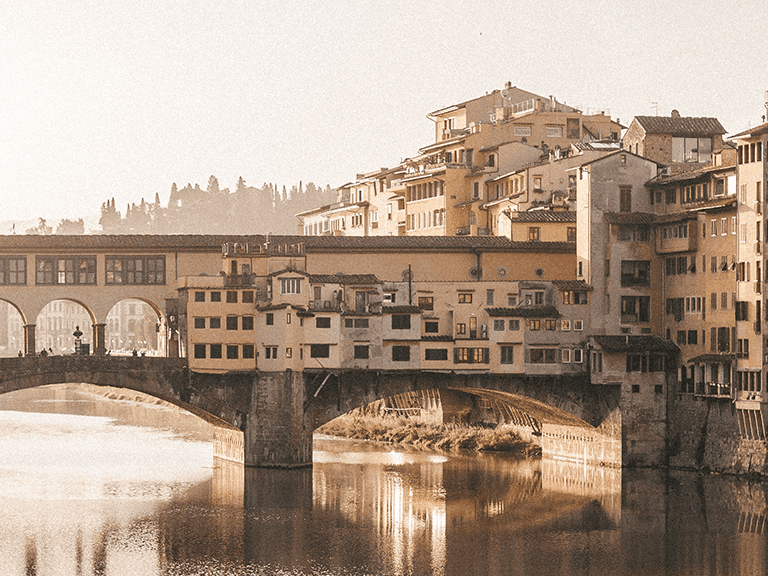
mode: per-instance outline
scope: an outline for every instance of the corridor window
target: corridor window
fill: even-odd
[[[354,345],[354,359],[369,359],[369,345]]]
[[[239,346],[235,345],[227,345],[226,350],[227,355],[227,359],[233,360],[239,358]]]
[[[0,257],[0,285],[26,285],[26,258],[8,257]]]
[[[204,344],[195,344],[194,347],[194,358],[197,359],[202,359],[206,358],[206,345]]]
[[[165,256],[106,256],[105,261],[106,276],[105,281],[107,285],[118,284],[140,285],[145,284],[155,285],[165,283]]]
[[[96,256],[86,257],[36,257],[36,284],[68,285],[73,284],[96,284]]]

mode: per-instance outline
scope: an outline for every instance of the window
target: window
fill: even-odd
[[[369,345],[354,345],[354,359],[369,359]]]
[[[672,161],[678,163],[709,163],[712,159],[712,138],[672,137]]]
[[[459,293],[458,296],[458,303],[472,303],[472,293]]]
[[[266,313],[266,325],[269,326],[274,325],[274,313]]]
[[[434,361],[447,361],[448,357],[448,353],[447,349],[444,348],[440,349],[425,349],[425,360]]]
[[[301,294],[301,278],[280,278],[281,292],[283,294]]]
[[[195,317],[194,320],[194,328],[197,329],[204,329],[205,327],[205,318],[203,317]]]
[[[486,305],[491,306],[495,305],[494,304],[494,290],[490,289],[486,291]]]
[[[434,297],[428,296],[418,296],[418,307],[423,310],[434,310]]]
[[[107,256],[105,260],[106,284],[165,284],[165,256]]]
[[[577,331],[582,331],[583,329],[583,321],[581,320],[574,320],[573,325],[574,323],[574,330]]]
[[[226,294],[226,302],[229,303],[237,303],[238,301],[238,292],[236,291],[227,291]]]
[[[541,320],[539,319],[529,319],[528,325],[528,329],[533,331],[537,331],[541,329]]]
[[[466,333],[466,323],[457,323],[456,328],[456,333],[459,335],[465,335]]]
[[[209,318],[209,328],[214,329],[220,329],[221,327],[221,318],[219,317],[213,317]]]
[[[621,262],[621,286],[650,286],[650,261],[629,261],[625,260]]]
[[[409,314],[393,314],[391,320],[392,330],[403,330],[411,328],[411,318]]]
[[[587,304],[587,291],[577,291],[571,290],[569,291],[561,291],[561,296],[563,304],[570,305],[582,305]]]
[[[0,285],[26,285],[26,258],[8,257],[0,257]]]
[[[221,359],[222,357],[222,345],[220,344],[211,344],[210,347],[210,358],[213,359]]]
[[[564,363],[570,363],[571,361],[571,350],[569,349],[563,349],[561,352],[561,362]]]
[[[547,330],[552,331],[556,330],[557,325],[557,321],[554,319],[545,319],[544,322],[544,329]]]
[[[577,239],[577,231],[576,227],[568,227],[567,230],[567,241],[570,242],[575,242]]]
[[[507,304],[509,307],[513,307],[517,306],[517,296],[515,295],[508,295],[507,298]]]
[[[514,359],[513,346],[507,345],[503,345],[500,347],[501,357],[500,362],[503,364],[514,364]]]
[[[285,358],[292,358],[292,349],[291,347],[287,347],[285,350]],[[303,359],[303,355],[302,353],[302,357]]]
[[[562,320],[561,323],[561,331],[570,331],[571,329],[571,324],[570,320]]]
[[[68,285],[77,284],[96,284],[96,256],[78,257],[37,257],[36,259],[36,284]]]
[[[519,331],[520,329],[520,320],[518,319],[510,319],[508,322],[508,330],[511,331]]]
[[[227,360],[234,360],[239,358],[239,345],[227,345],[226,350]]]
[[[689,330],[687,333],[687,343],[690,345],[696,345],[698,342],[698,331],[696,330]]]
[[[581,349],[574,349],[573,352],[573,362],[576,363],[583,363],[583,350]]]
[[[255,348],[254,345],[250,344],[244,344],[242,347],[242,358],[245,359],[253,359],[254,357]]]
[[[254,317],[252,316],[243,316],[241,321],[242,323],[242,330],[253,330],[254,328]]]
[[[528,240],[531,241],[539,241],[540,239],[540,227],[528,227]]]
[[[331,326],[331,318],[329,317],[317,317],[316,320],[316,328],[330,328]]]
[[[221,302],[221,292],[217,291],[212,291],[210,294],[211,298],[210,299],[211,302]]]
[[[194,301],[197,302],[205,302],[205,292],[201,291],[196,291],[194,294]]]
[[[454,349],[454,363],[489,363],[489,348],[466,348],[462,347]]]
[[[194,347],[194,358],[197,359],[205,359],[206,357],[206,345],[204,344],[195,344]]]
[[[242,302],[245,303],[253,303],[254,301],[254,292],[252,291],[243,291],[242,294]]]
[[[226,329],[229,330],[237,330],[238,328],[238,317],[236,316],[228,316],[226,319]]]
[[[534,364],[554,364],[556,361],[556,350],[553,348],[530,348],[529,353],[529,363]]]
[[[392,347],[392,361],[410,361],[410,346],[397,345]]]
[[[504,319],[494,319],[493,322],[493,330],[496,331],[503,331],[505,328],[505,324],[506,324]]]
[[[650,296],[621,296],[621,322],[650,322]]]
[[[310,344],[310,358],[329,358],[330,354],[330,344]]]
[[[439,329],[439,325],[438,321],[425,321],[424,328],[424,332],[427,333],[438,333]]]
[[[619,205],[619,212],[631,212],[632,208],[632,190],[631,186],[620,186],[619,189],[620,200]]]

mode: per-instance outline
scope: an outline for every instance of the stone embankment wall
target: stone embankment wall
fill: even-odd
[[[592,429],[583,427],[567,426],[543,423],[541,431],[540,443],[542,450],[542,455],[549,456],[553,458],[599,466],[622,467],[622,444],[620,436],[608,435],[599,428]]]
[[[214,458],[222,459],[240,464],[244,464],[244,435],[242,431],[234,428],[212,426],[213,430],[213,440]]]
[[[734,404],[730,400],[701,398],[688,395],[679,395],[669,404],[668,437],[668,462],[671,467],[710,470],[718,472],[741,474],[755,473],[764,475],[768,473],[766,442],[761,440],[744,439],[740,436],[737,411]]]

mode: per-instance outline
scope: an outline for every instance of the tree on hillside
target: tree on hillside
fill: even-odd
[[[62,219],[57,226],[55,233],[57,235],[83,235],[85,232],[83,219],[81,218],[77,220]]]
[[[26,230],[26,234],[31,235],[51,235],[53,231],[51,226],[49,226],[44,218],[40,217],[38,223],[38,227],[31,228]]]

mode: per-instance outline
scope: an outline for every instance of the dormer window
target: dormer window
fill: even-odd
[[[679,163],[708,163],[712,161],[712,138],[694,138],[672,137],[672,161]]]
[[[280,281],[282,294],[301,294],[301,278],[281,278]]]

